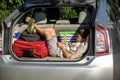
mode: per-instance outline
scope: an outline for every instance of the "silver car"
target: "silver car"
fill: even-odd
[[[3,36],[2,54],[0,56],[0,80],[120,80],[120,57],[119,59],[120,53],[120,13],[116,6],[115,5],[112,0],[25,0],[24,4],[17,9],[13,12],[2,22],[3,32],[2,36]],[[58,37],[59,37],[59,32],[67,31],[67,32],[71,31],[75,31],[78,29],[87,29],[89,33],[86,39],[88,46],[87,50],[85,51],[83,55],[78,58],[72,59],[48,56],[43,58],[37,58],[28,56],[24,56],[20,57],[16,56],[13,50],[14,50],[15,47],[13,47],[15,39],[13,37],[16,32],[21,32],[21,34],[27,28],[27,24],[25,21],[26,16],[28,16],[32,17],[35,21],[35,23],[43,28],[47,28],[51,26],[52,25],[56,32]],[[42,15],[40,11],[44,12],[44,15],[43,13]]]

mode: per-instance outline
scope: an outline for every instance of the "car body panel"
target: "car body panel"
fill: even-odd
[[[25,0],[25,4],[23,5],[24,9],[27,9],[28,7],[37,6],[43,5],[42,6],[48,5],[46,6],[50,6],[54,5],[52,6],[57,5],[55,6],[59,5],[64,5],[63,4],[63,3],[67,5],[73,4],[76,5],[91,5],[95,7],[96,7],[96,0],[89,0],[83,1],[85,0],[80,0],[80,3],[79,0]],[[61,4],[61,3],[62,3],[62,4]]]
[[[64,1],[68,2],[68,1],[72,2],[70,1],[75,2],[95,2],[97,0],[73,0],[75,1],[71,0],[24,0],[25,3],[29,3],[40,2],[53,2]]]
[[[112,64],[113,66],[112,54],[110,55],[104,56],[95,58],[90,61],[90,63],[86,64],[81,64],[78,62],[60,62],[62,63],[56,62],[27,62],[11,61],[13,59],[8,56],[4,57],[0,56],[0,60],[2,57],[3,63],[0,62],[0,69],[3,69],[0,72],[1,76],[0,78],[3,80],[9,79],[10,80],[19,80],[23,79],[30,80],[36,79],[37,80],[52,80],[50,79],[59,80],[80,80],[78,79],[86,80],[90,80],[88,79],[95,80],[112,80],[113,78],[113,69]],[[4,74],[7,74],[5,78],[4,75]]]

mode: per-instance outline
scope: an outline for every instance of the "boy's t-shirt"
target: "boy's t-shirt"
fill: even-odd
[[[66,50],[73,54],[77,51],[78,48],[81,43],[80,42],[70,43],[72,42],[67,42],[65,46]]]
[[[88,43],[86,42],[81,42],[79,46],[76,51],[72,54],[71,59],[80,58],[82,57],[85,52],[86,52],[88,47]]]
[[[86,41],[84,42],[77,42],[75,43],[67,42],[65,45],[66,50],[70,52],[72,54],[71,59],[79,58],[86,52],[88,45]],[[64,58],[64,56],[61,49],[58,48],[58,56],[62,58]]]

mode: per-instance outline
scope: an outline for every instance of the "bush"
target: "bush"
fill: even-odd
[[[0,23],[14,10],[19,6],[22,4],[23,0],[1,0],[0,5]]]
[[[59,16],[63,19],[76,18],[78,17],[78,15],[76,11],[71,7],[64,7],[60,9],[61,15]]]

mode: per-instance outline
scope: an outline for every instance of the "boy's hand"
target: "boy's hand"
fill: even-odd
[[[57,46],[58,48],[62,48],[66,45],[62,42],[57,42]]]

